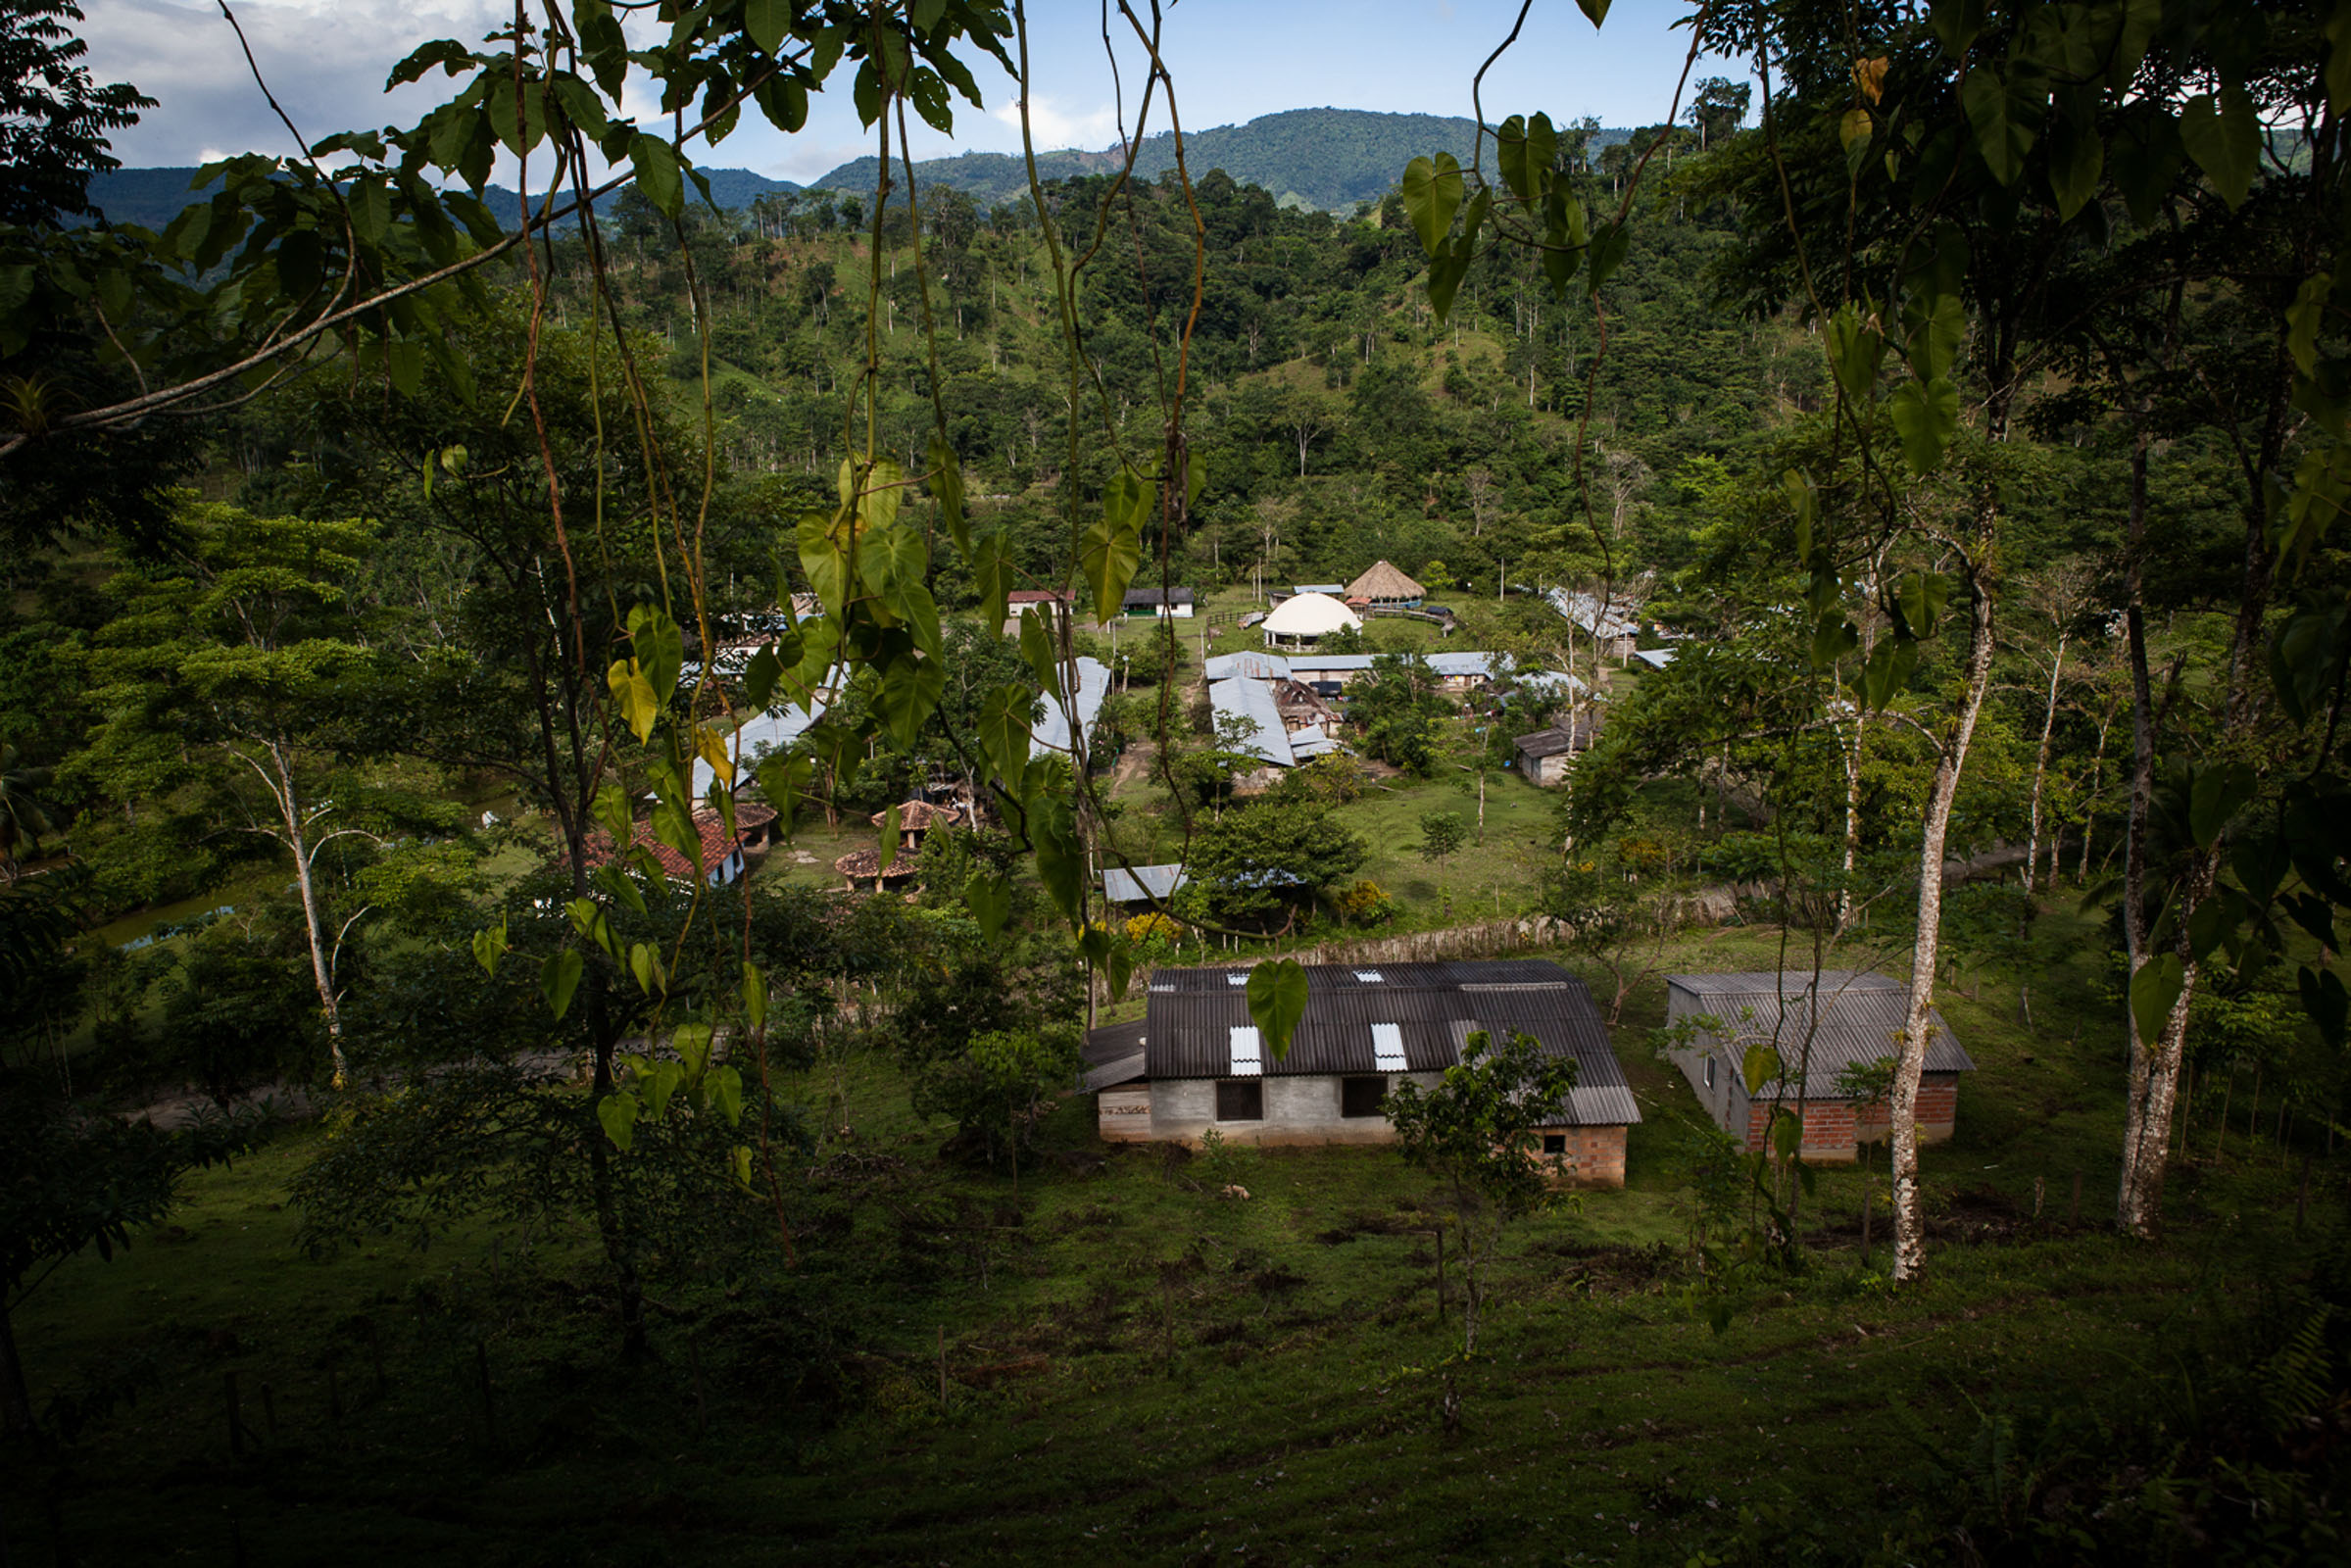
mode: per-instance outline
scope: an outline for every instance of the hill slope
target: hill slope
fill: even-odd
[[[1412,157],[1448,151],[1466,164],[1476,127],[1467,118],[1319,108],[1279,112],[1241,124],[1215,127],[1190,134],[1185,161],[1195,177],[1219,168],[1240,182],[1258,185],[1293,204],[1339,212],[1385,194]],[[1021,158],[1003,154],[973,153],[916,164],[916,177],[955,186],[983,203],[1008,200],[1026,191],[1026,176]],[[1062,150],[1039,154],[1039,174],[1048,179],[1115,171],[1120,160],[1116,149],[1101,152]],[[812,187],[848,191],[870,189],[874,183],[874,160],[868,156],[843,165],[810,183]],[[1173,133],[1164,132],[1145,139],[1136,161],[1138,174],[1153,178],[1175,166]],[[1597,141],[1621,139],[1626,132],[1601,131]]]
[[[88,186],[91,200],[110,220],[160,229],[189,204],[208,197],[217,186],[217,180],[200,192],[190,188],[199,171],[195,166],[129,168],[95,175]],[[740,169],[705,169],[714,201],[722,210],[742,210],[762,194],[800,190],[798,185]],[[482,194],[492,214],[503,219],[515,211],[516,197],[513,189],[492,184]],[[599,214],[608,211],[610,197],[598,201]]]

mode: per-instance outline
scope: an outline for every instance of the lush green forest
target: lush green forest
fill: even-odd
[[[1761,84],[1692,74],[1671,122],[1608,132],[1568,105],[1503,105],[1499,123],[1304,109],[1111,152],[882,164],[910,115],[946,130],[1015,20],[988,3],[697,7],[647,48],[593,0],[399,65],[464,84],[416,123],[195,170],[118,170],[108,141],[153,105],[83,68],[74,5],[0,10],[0,1551],[26,1561],[1208,1560],[2322,1561],[2340,1554],[2351,1430],[2351,1092],[2337,913],[2351,899],[2341,707],[2351,672],[2351,578],[2332,525],[2351,492],[2351,343],[2337,299],[2351,54],[2318,10],[2232,0],[1705,11],[1697,39]],[[1633,1103],[1622,1186],[1557,1187],[1533,1159],[1575,1076],[1522,1034],[1383,1093],[1390,1147],[1105,1142],[1084,1074],[1173,967],[1227,964],[1275,1061],[1301,1027],[1310,969],[1433,957],[1551,957],[1593,996]],[[1902,1020],[1838,1088],[1878,1128],[1815,1158],[1800,1044],[1739,1019],[1754,1133],[1729,1133],[1677,1060],[1701,1026],[1667,1012],[1667,974],[1887,975]],[[1407,612],[1356,614],[1314,652],[1373,656],[1342,690],[1269,684],[1329,753],[1301,761],[1207,678],[1298,585],[1350,583],[1384,561],[1421,589]],[[877,149],[806,189],[716,167],[739,116],[797,130],[812,91],[854,96]],[[1969,1054],[1949,1137],[1929,1142],[1928,1058],[1946,1029]],[[557,198],[528,224],[490,177],[501,150]],[[1180,890],[1116,906],[1105,871],[1184,865]],[[1528,776],[1540,735],[1568,755],[1563,784]]]

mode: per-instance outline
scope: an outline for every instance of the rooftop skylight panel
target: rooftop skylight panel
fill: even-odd
[[[1355,977],[1359,982],[1370,983],[1381,983],[1385,980],[1382,972],[1376,969],[1358,969],[1353,972]]]
[[[1256,1076],[1262,1074],[1262,1059],[1259,1030],[1252,1026],[1232,1026],[1229,1031],[1230,1070],[1233,1076]]]
[[[1228,971],[1225,976],[1228,986],[1240,987],[1247,984],[1249,971],[1237,969]]]
[[[1371,1026],[1376,1066],[1383,1071],[1406,1071],[1406,1059],[1399,1026],[1395,1023],[1377,1023]]]

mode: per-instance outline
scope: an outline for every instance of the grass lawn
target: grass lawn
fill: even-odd
[[[15,1313],[37,1397],[128,1395],[54,1454],[25,1456],[0,1482],[14,1561],[252,1563],[380,1561],[498,1564],[1450,1561],[1929,1560],[1947,1548],[1876,1551],[1961,1484],[1933,1466],[1922,1442],[1965,1447],[1986,1411],[2115,1396],[2160,1346],[2176,1352],[2242,1304],[2247,1280],[2339,1243],[2340,1166],[2321,1156],[2311,1236],[2292,1237],[2295,1170],[2274,1148],[2202,1154],[2174,1180],[2170,1240],[2152,1247],[2107,1236],[2120,1130],[2119,1040],[2095,956],[2057,958],[2083,931],[2056,911],[2033,979],[2034,1028],[2019,1024],[2013,984],[1942,1004],[1980,1070],[1964,1082],[1957,1139],[1925,1154],[1935,1247],[1930,1280],[1894,1294],[1857,1252],[1858,1172],[1826,1171],[1804,1213],[1812,1266],[1745,1288],[1719,1337],[1688,1298],[1693,1096],[1647,1049],[1663,997],[1654,981],[1634,996],[1617,1046],[1642,1107],[1625,1191],[1592,1193],[1508,1232],[1479,1357],[1459,1360],[1458,1323],[1438,1317],[1433,1184],[1386,1150],[1249,1152],[1204,1182],[1198,1161],[1094,1140],[1089,1100],[1065,1100],[1020,1176],[940,1158],[946,1126],[916,1118],[888,1060],[851,1054],[793,1085],[808,1101],[838,1095],[853,1134],[820,1146],[789,1192],[799,1262],[718,1281],[656,1283],[655,1359],[617,1363],[586,1238],[477,1225],[422,1252],[395,1238],[318,1261],[298,1254],[284,1190],[322,1135],[297,1128],[231,1169],[197,1175],[171,1223],[110,1263],[73,1259]],[[1678,940],[1668,967],[1773,964],[1780,933],[1736,927]],[[231,1453],[223,1399],[233,1372],[253,1439]],[[2082,1224],[2066,1214],[2074,1171],[2084,1173]],[[1246,1202],[1208,1196],[1223,1178],[1248,1187]]]

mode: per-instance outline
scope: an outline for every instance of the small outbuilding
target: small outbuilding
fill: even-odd
[[[1092,1033],[1081,1087],[1098,1096],[1098,1126],[1106,1141],[1198,1143],[1211,1129],[1230,1142],[1263,1145],[1378,1144],[1396,1141],[1384,1107],[1389,1089],[1401,1078],[1432,1087],[1456,1063],[1471,1033],[1524,1032],[1550,1054],[1574,1058],[1577,1082],[1558,1120],[1538,1130],[1540,1152],[1570,1180],[1602,1187],[1624,1184],[1627,1130],[1641,1118],[1594,1003],[1582,982],[1546,959],[1307,967],[1308,1001],[1287,1055],[1275,1060],[1247,1009],[1248,967],[1161,969],[1152,974],[1145,1019]]]
[[[1123,614],[1129,618],[1192,618],[1195,613],[1196,597],[1193,589],[1186,587],[1165,588],[1133,588],[1125,594],[1122,603]]]
[[[938,806],[915,798],[900,804],[896,808],[899,815],[899,848],[902,856],[918,853],[925,835],[935,827],[952,826],[961,819],[962,813],[959,808]],[[887,809],[872,814],[869,820],[878,829],[887,828],[889,813]]]
[[[1127,905],[1155,901],[1164,903],[1190,881],[1182,864],[1154,864],[1127,868],[1115,866],[1105,867],[1102,873],[1102,887],[1105,903]]]
[[[1422,604],[1426,593],[1424,587],[1385,560],[1379,560],[1346,588],[1345,597],[1350,602],[1360,600],[1374,610],[1416,609]]]
[[[1766,1148],[1774,1105],[1803,1114],[1802,1155],[1813,1162],[1856,1159],[1860,1144],[1886,1137],[1888,1110],[1883,1099],[1859,1097],[1838,1081],[1848,1068],[1865,1067],[1892,1056],[1908,1011],[1908,983],[1867,970],[1669,974],[1667,1024],[1699,1019],[1688,1043],[1670,1053],[1718,1125],[1754,1151]],[[1920,1141],[1940,1142],[1955,1132],[1959,1075],[1975,1067],[1938,1010],[1929,1011],[1929,1040],[1917,1106]],[[1782,1079],[1750,1086],[1743,1077],[1746,1053],[1759,1044],[1774,1048],[1784,1067]]]
[[[1596,732],[1596,722],[1588,714],[1562,718],[1546,729],[1516,737],[1513,743],[1517,764],[1524,777],[1541,787],[1553,787],[1564,783],[1577,756],[1590,749]]]
[[[590,830],[584,841],[585,858],[590,867],[612,864],[629,865],[637,848],[648,850],[666,879],[688,883],[699,879],[707,887],[715,888],[732,884],[745,873],[745,845],[770,829],[776,817],[771,808],[738,805],[734,829],[731,833],[719,812],[705,806],[693,811],[699,863],[656,837],[649,818],[638,818],[632,825],[630,850],[620,851],[602,827]]]
[[[1268,647],[1309,647],[1323,637],[1344,629],[1360,629],[1363,619],[1340,599],[1326,594],[1303,594],[1286,600],[1266,616],[1261,625]]]
[[[845,879],[847,892],[865,891],[879,892],[901,888],[911,883],[917,872],[916,857],[904,851],[896,855],[887,870],[883,868],[878,851],[874,849],[861,849],[840,857],[834,861],[835,871]]]

